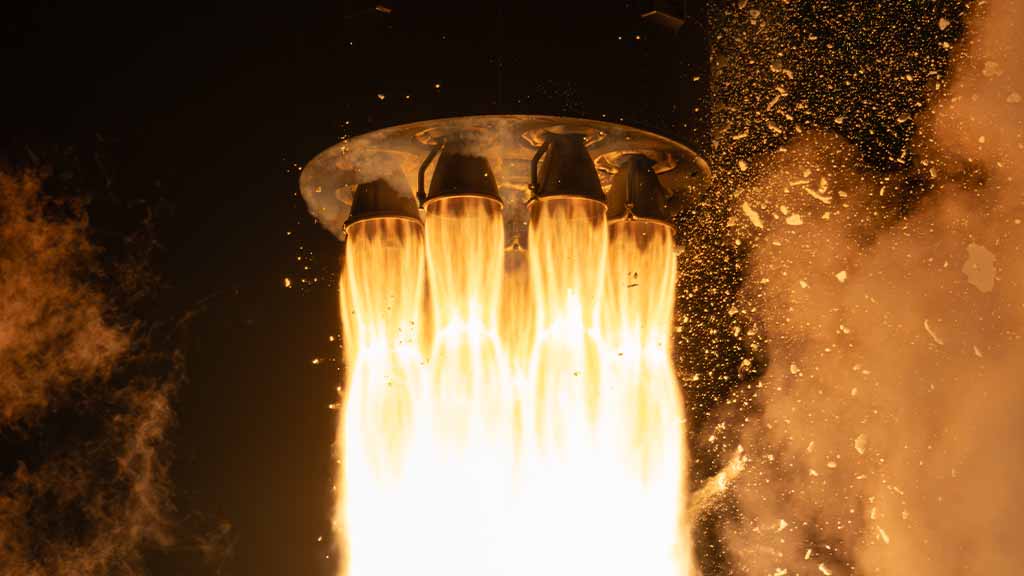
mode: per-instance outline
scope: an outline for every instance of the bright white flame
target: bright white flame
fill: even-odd
[[[341,294],[348,374],[340,439],[342,484],[334,520],[344,547],[344,572],[353,576],[401,576],[420,573],[453,576],[528,575],[680,576],[691,572],[689,535],[682,523],[685,508],[682,400],[674,375],[669,341],[676,272],[670,227],[640,219],[607,224],[603,204],[582,198],[543,198],[532,205],[528,252],[504,249],[501,207],[494,199],[457,197],[428,202],[423,227],[413,220],[377,219],[349,226]]]

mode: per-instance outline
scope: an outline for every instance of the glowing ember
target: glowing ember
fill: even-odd
[[[673,372],[669,339],[676,273],[671,228],[651,220],[622,220],[607,224],[604,203],[585,198],[545,197],[530,205],[529,251],[504,247],[501,204],[491,198],[462,196],[428,201],[423,225],[414,219],[377,218],[349,226],[341,293],[348,377],[340,439],[344,449],[335,526],[344,545],[345,573],[357,576],[388,576],[428,572],[470,576],[498,574],[678,575],[690,573],[690,542],[681,518],[685,509],[682,401]]]

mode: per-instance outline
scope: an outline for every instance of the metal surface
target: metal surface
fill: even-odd
[[[592,120],[549,116],[494,115],[438,119],[390,127],[345,140],[325,150],[306,165],[300,178],[300,189],[310,211],[329,231],[344,240],[344,224],[349,215],[357,185],[379,179],[392,181],[393,189],[411,192],[417,183],[421,166],[438,143],[457,139],[465,151],[486,158],[492,170],[499,193],[504,203],[506,224],[518,229],[526,220],[525,202],[530,198],[530,162],[550,134],[581,134],[598,173],[602,189],[606,193],[622,162],[631,154],[640,154],[650,159],[660,184],[673,195],[681,193],[685,205],[706,186],[710,173],[706,162],[684,145],[650,132],[616,124]],[[435,164],[426,168],[425,180],[431,182]]]

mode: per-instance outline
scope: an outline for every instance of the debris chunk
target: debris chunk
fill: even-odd
[[[754,226],[760,229],[764,228],[763,222],[758,212],[750,206],[749,202],[745,202],[740,206],[743,212]]]
[[[854,445],[855,449],[858,453],[862,455],[866,452],[867,440],[867,436],[862,433],[855,438]]]
[[[982,245],[971,243],[967,247],[968,257],[961,270],[967,278],[968,282],[982,292],[989,292],[994,288],[995,275],[995,255]]]

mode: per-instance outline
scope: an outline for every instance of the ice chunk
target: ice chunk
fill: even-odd
[[[750,206],[748,202],[744,202],[741,206],[743,212],[754,226],[760,229],[764,229],[763,222],[759,213]]]
[[[854,441],[854,446],[857,452],[862,455],[865,453],[867,444],[867,435],[863,434],[858,435]]]
[[[995,256],[987,248],[978,244],[972,243],[967,246],[968,257],[963,266],[962,271],[969,283],[976,287],[979,291],[987,293],[993,289],[995,278]]]

